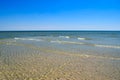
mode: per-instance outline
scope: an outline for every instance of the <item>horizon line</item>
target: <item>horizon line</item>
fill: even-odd
[[[5,32],[10,31],[14,32],[17,31],[21,32],[22,31],[120,31],[120,30],[0,30],[0,32]]]

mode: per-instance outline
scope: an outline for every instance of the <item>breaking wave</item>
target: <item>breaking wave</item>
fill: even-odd
[[[50,42],[55,43],[68,44],[83,44],[85,43],[78,42],[66,41],[62,41],[56,40],[58,41],[52,41]]]
[[[76,39],[81,40],[86,40],[86,38],[77,37],[79,38]]]
[[[37,39],[29,38],[13,38],[16,40],[26,40],[37,41],[43,41],[41,39]]]
[[[116,48],[120,49],[120,46],[116,46],[110,45],[102,45],[96,44],[93,46],[99,47],[110,48]]]
[[[49,42],[53,43],[66,44],[73,44],[84,45],[97,47],[106,48],[111,48],[120,49],[120,46],[111,45],[107,45],[95,44],[88,43],[80,42],[67,41],[63,41],[57,40],[55,41],[51,41]]]
[[[71,38],[68,36],[58,36],[61,38]]]

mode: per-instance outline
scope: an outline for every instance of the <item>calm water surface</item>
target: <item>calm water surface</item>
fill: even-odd
[[[5,32],[0,32],[0,65],[2,65],[0,68],[0,80],[5,79],[5,80],[10,79],[10,80],[17,79],[19,80],[24,79],[49,80],[68,80],[66,79],[73,80],[79,80],[79,78],[83,79],[83,80],[87,79],[88,80],[102,80],[100,79],[109,80],[119,80],[120,78],[120,31],[15,31],[13,32],[7,31]],[[31,72],[28,70],[32,70]]]

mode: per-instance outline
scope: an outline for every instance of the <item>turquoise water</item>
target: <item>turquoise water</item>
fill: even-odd
[[[118,31],[27,31],[23,31],[17,32],[17,31],[15,32],[0,32],[0,36],[1,40],[11,41],[15,41],[19,43],[28,44],[30,44],[34,46],[47,49],[51,49],[61,51],[63,51],[74,54],[86,54],[90,55],[101,56],[113,58],[120,58],[120,32]]]

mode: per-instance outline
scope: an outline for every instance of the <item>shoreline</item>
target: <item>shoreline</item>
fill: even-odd
[[[11,79],[9,80],[18,79],[25,79],[30,80],[34,79],[41,80],[68,80],[77,80],[81,79],[94,80],[92,79],[98,80],[102,80],[100,79],[107,80],[112,80],[115,78],[118,80],[120,72],[119,74],[120,69],[119,66],[120,60],[118,63],[117,61],[113,63],[111,63],[111,61],[113,62],[113,60],[98,58],[88,57],[90,56],[83,57],[66,55],[61,53],[61,54],[49,52],[49,51],[46,53],[40,51],[42,50],[33,49],[28,47],[22,46],[17,46],[13,45],[14,48],[11,47],[13,46],[9,46],[5,45],[7,46],[2,49],[8,52],[12,50],[13,51],[10,55],[9,53],[9,60],[8,58],[7,60],[8,56],[6,56],[7,61],[6,63],[4,62],[0,62],[1,67],[0,68],[3,71],[0,71],[0,79]],[[21,52],[25,51],[24,52],[24,53]],[[113,72],[114,74],[114,75],[112,74]],[[68,54],[67,52],[66,54]],[[1,57],[0,60],[1,61]],[[16,52],[18,53],[15,53]],[[15,56],[12,56],[13,55]],[[115,72],[117,73],[114,73]]]

